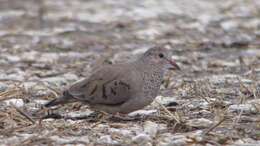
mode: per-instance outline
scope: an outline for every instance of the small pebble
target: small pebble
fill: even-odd
[[[187,122],[187,125],[194,127],[201,128],[205,128],[210,127],[213,122],[207,119],[203,118],[198,118],[200,119],[192,119]]]
[[[146,134],[142,133],[139,134],[132,138],[132,141],[140,145],[145,145],[150,141],[152,140],[150,136]]]
[[[105,144],[109,144],[114,145],[119,143],[114,140],[113,141],[110,135],[103,135],[105,136],[101,136],[98,141],[98,143]]]
[[[252,113],[250,114],[255,113],[257,113],[257,109],[251,104],[240,104],[236,105],[231,105],[228,109],[229,111],[234,112],[239,112],[243,111],[245,113],[250,113],[248,114]]]
[[[0,83],[0,92],[1,92],[5,91],[8,87],[6,84],[2,83]]]
[[[12,106],[13,105],[17,107],[23,107],[24,105],[24,101],[21,99],[10,99],[3,101],[5,102],[7,106]]]

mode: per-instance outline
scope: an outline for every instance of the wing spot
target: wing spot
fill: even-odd
[[[112,94],[115,95],[116,95],[116,91],[112,88],[110,88]]]
[[[86,88],[88,84],[84,83],[86,84],[84,84],[79,88]]]
[[[108,98],[106,94],[106,89],[104,85],[102,87],[103,96],[101,96],[105,99],[107,99]]]
[[[130,85],[124,82],[120,81],[119,84],[124,86],[128,88],[129,89],[130,89]]]
[[[94,88],[90,93],[90,96],[94,94],[97,89],[98,86],[96,84]]]

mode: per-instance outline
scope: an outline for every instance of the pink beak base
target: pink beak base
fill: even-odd
[[[173,69],[182,70],[180,68],[174,60],[168,60],[169,62],[169,63],[174,67],[169,69]]]

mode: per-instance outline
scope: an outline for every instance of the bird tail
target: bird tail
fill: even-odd
[[[45,104],[44,106],[46,107],[50,107],[62,104],[66,104],[68,103],[75,102],[75,100],[72,95],[69,94],[68,91],[64,91],[63,96],[60,97],[52,100]]]

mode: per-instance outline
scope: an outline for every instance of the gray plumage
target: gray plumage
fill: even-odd
[[[142,108],[150,104],[158,94],[163,77],[163,75],[167,68],[172,67],[179,69],[176,63],[168,59],[167,54],[163,48],[155,47],[145,52],[140,58],[135,61],[129,63],[123,64],[107,65],[101,68],[95,72],[88,78],[74,84],[68,89],[63,92],[63,96],[59,98],[55,99],[51,101],[45,105],[46,107],[78,101],[88,104],[92,109],[99,110],[110,113],[128,113]]]

